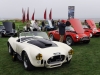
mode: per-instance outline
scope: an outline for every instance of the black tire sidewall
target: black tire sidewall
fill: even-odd
[[[68,45],[67,41],[69,41],[67,39],[70,38],[72,42],[69,46],[74,44],[73,40],[71,36],[66,36],[66,43]]]
[[[23,62],[24,68],[29,71],[33,70],[33,66],[30,61],[26,52],[24,53]],[[27,59],[27,67],[25,67],[24,62],[25,62],[24,58]]]

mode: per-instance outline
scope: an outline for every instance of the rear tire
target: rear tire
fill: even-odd
[[[8,44],[8,51],[10,55],[13,55],[13,51],[14,52],[9,43]]]
[[[30,61],[26,52],[25,51],[23,58],[23,60],[24,68],[29,71],[33,70],[34,67],[33,66]]]

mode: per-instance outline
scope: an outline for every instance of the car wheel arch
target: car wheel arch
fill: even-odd
[[[33,70],[34,66],[33,66],[29,56],[27,52],[23,50],[22,52],[23,58],[23,60],[24,68],[29,71]],[[25,67],[25,62],[27,65],[27,67]],[[24,57],[25,55],[25,59],[24,61]],[[26,59],[27,61],[28,62],[25,61]]]
[[[21,54],[21,55],[22,61],[24,56],[25,51],[23,50]]]
[[[31,64],[34,65],[32,64],[33,62],[31,56],[28,51],[28,50],[23,49],[21,53],[21,57],[23,61],[24,54],[26,53],[29,59]]]

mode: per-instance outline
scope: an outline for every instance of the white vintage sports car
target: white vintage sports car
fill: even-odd
[[[9,54],[11,54],[13,58],[14,62],[17,59],[23,61],[24,67],[27,70],[33,70],[34,67],[41,67],[52,68],[61,66],[64,63],[70,63],[71,59],[72,59],[73,49],[69,46],[63,43],[55,41],[51,41],[48,36],[45,32],[35,31],[33,32],[21,32],[19,36],[20,37],[11,37],[9,38],[7,43],[8,47]]]

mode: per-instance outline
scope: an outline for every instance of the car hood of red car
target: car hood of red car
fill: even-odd
[[[93,31],[94,28],[98,29],[97,28],[95,22],[92,20],[86,20],[86,21]]]
[[[78,19],[71,19],[69,20],[74,29],[77,33],[84,33],[84,29],[83,28],[80,20]]]

